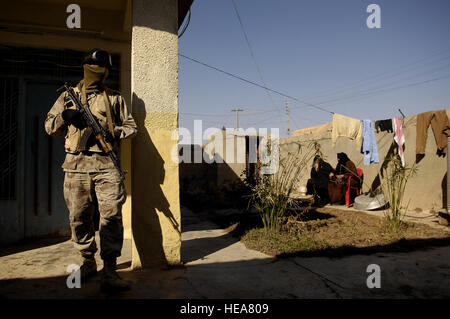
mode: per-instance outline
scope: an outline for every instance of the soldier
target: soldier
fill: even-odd
[[[80,113],[64,91],[59,97],[49,112],[45,121],[45,131],[52,136],[58,136],[65,133],[65,145],[66,157],[62,167],[65,173],[64,188],[64,196],[70,215],[70,225],[75,248],[79,250],[82,256],[81,277],[87,278],[96,274],[97,266],[94,256],[97,249],[93,216],[97,205],[100,216],[99,230],[100,238],[100,255],[104,263],[104,268],[101,280],[101,289],[108,291],[126,290],[130,289],[129,283],[121,279],[116,271],[116,258],[120,256],[123,242],[122,206],[127,198],[122,178],[111,160],[97,144],[90,128],[84,123]],[[104,82],[112,65],[110,54],[104,50],[94,49],[88,53],[83,62],[84,77],[73,90],[84,106],[88,106],[100,125],[109,133],[115,149],[117,152],[120,139],[133,137],[137,132],[137,127],[120,93],[107,88]]]

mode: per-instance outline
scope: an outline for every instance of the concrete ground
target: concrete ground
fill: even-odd
[[[68,265],[79,263],[79,258],[70,241],[43,241],[28,245],[16,246],[0,251],[0,298],[155,298],[187,298],[191,299],[242,298],[281,298],[285,299],[306,298],[450,298],[450,247],[430,247],[429,249],[404,253],[379,253],[371,255],[356,255],[340,258],[314,257],[291,257],[282,259],[276,258],[248,249],[234,237],[206,219],[183,208],[182,217],[182,258],[184,266],[167,269],[149,269],[137,271],[129,271],[131,256],[131,242],[126,240],[119,262],[121,276],[133,283],[132,291],[113,296],[107,296],[99,291],[100,275],[82,283],[81,288],[68,289],[66,283]],[[381,272],[381,288],[367,288],[368,275],[367,267],[372,264],[379,264]],[[100,270],[101,261],[97,255]]]

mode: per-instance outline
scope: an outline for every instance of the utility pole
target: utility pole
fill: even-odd
[[[239,115],[238,117],[239,112],[241,112],[244,110],[242,109],[234,109],[230,111],[232,112],[236,112],[236,131],[239,127]]]
[[[286,100],[286,107],[287,123],[287,135],[289,138],[290,134],[290,115],[289,104],[289,100]]]

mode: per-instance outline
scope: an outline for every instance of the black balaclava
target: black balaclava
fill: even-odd
[[[104,88],[104,83],[109,73],[108,67],[91,64],[83,64],[84,75],[83,79],[79,84],[79,90],[84,85],[86,94],[94,92],[102,92]]]
[[[346,170],[341,166],[345,166],[346,163],[350,160],[347,155],[347,154],[342,152],[337,154],[338,161],[337,168],[337,172],[338,174],[342,174],[346,172]]]

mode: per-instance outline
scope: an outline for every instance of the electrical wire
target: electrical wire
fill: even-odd
[[[352,101],[357,100],[362,98],[364,99],[368,97],[372,97],[377,95],[395,90],[416,86],[428,83],[442,80],[450,78],[450,75],[445,75],[447,76],[443,76],[422,81],[394,87],[377,90],[364,94],[353,96],[349,98],[347,98],[337,99],[332,102],[345,100],[350,101]]]
[[[270,120],[273,120],[273,117],[268,117],[270,118],[266,118],[262,120],[255,122],[253,122],[247,125],[249,127],[255,126],[266,122]]]
[[[244,116],[255,115],[264,114],[274,112],[278,112],[278,110],[268,109],[270,110],[258,110],[260,111],[254,110],[247,110],[240,113],[240,115]],[[208,117],[223,116],[236,116],[233,114],[227,114],[229,113],[223,114],[218,114],[220,113],[214,114],[194,113],[189,113],[179,112],[179,114],[191,116],[204,116]]]
[[[420,73],[395,81],[376,86],[371,88],[355,92],[353,94],[329,100],[318,102],[317,105],[321,105],[330,103],[331,102],[343,100],[357,96],[365,95],[365,93],[377,92],[379,90],[388,88],[392,85],[394,84],[398,84],[400,82],[410,80],[419,76],[427,74],[432,74],[438,72],[447,71],[450,66],[450,64],[446,64],[448,65],[438,67],[437,69],[429,70]]]
[[[279,95],[290,99],[303,105],[295,107],[294,105],[291,109],[294,109],[307,106],[332,114],[335,113],[323,107],[319,106],[321,104],[325,104],[325,102],[315,104],[305,101],[270,88],[249,80],[237,75],[228,72],[195,59],[184,55],[179,52],[179,56],[196,63],[242,81],[247,83],[270,91]],[[382,93],[394,90],[401,89],[441,80],[445,79],[450,78],[450,75],[424,80],[425,81],[416,82],[389,88],[383,88],[375,91],[371,90],[365,94],[355,95],[349,97],[337,99],[326,101],[326,103],[334,102],[349,99],[372,96]]]
[[[191,19],[191,8],[189,8],[188,14],[188,18],[187,22],[185,26],[181,32],[178,36],[178,38],[181,38],[186,30],[187,30],[188,27]]]
[[[243,23],[239,13],[238,10],[237,6],[234,0],[231,0],[233,6],[243,34],[249,50],[251,56],[256,68],[259,75],[261,81],[264,86],[267,87],[266,83],[262,74],[262,72],[257,62],[256,57],[253,50],[248,37]],[[277,104],[276,105],[269,91],[266,88],[266,93],[268,96],[271,102],[278,110],[279,115],[281,116],[281,111]]]
[[[199,116],[210,117],[214,117],[231,116],[235,116],[232,114],[211,114],[195,113],[186,113],[180,112],[179,114],[191,116]]]
[[[445,50],[440,50],[427,57],[421,58],[387,71],[382,72],[372,76],[353,82],[347,84],[336,88],[317,92],[316,94],[310,95],[305,96],[305,98],[312,99],[337,94],[355,87],[358,87],[360,83],[369,82],[381,78],[388,78],[393,76],[389,74],[394,70],[401,70],[407,67],[410,67],[416,65],[421,62],[448,52],[450,51],[450,49],[443,49]],[[450,56],[445,57],[440,59],[435,62],[434,59],[418,67],[421,67],[428,64],[437,62],[449,58]],[[409,70],[395,73],[397,74],[409,72]],[[331,93],[337,91],[339,93]]]
[[[234,0],[231,0],[232,3],[238,20],[245,39],[250,52],[250,54],[255,65],[260,78],[262,83],[266,88],[268,86],[267,85],[262,74],[261,68],[260,68],[253,50],[246,32],[245,29],[243,22],[241,18],[236,4]],[[277,104],[273,100],[272,96],[268,90],[266,90],[266,93],[270,100],[272,104],[273,105],[277,108],[280,119],[281,121],[281,110]],[[289,118],[291,119],[294,125],[299,126],[294,118]]]
[[[332,112],[324,108],[305,101],[303,101],[295,97],[282,93],[278,91],[249,80],[237,75],[228,72],[195,59],[179,53],[179,56],[184,58],[192,62],[202,65],[206,67],[240,80],[247,83],[270,91],[284,97],[288,98],[297,102],[305,104],[327,113],[334,114],[334,112]]]

